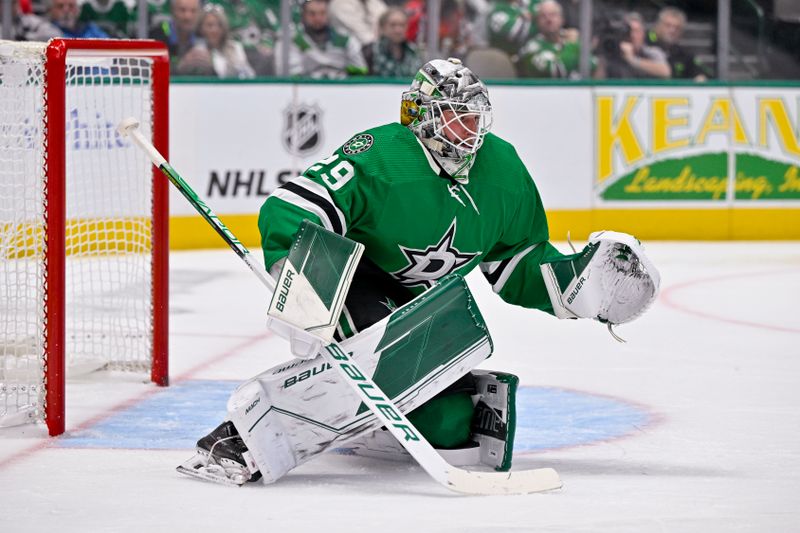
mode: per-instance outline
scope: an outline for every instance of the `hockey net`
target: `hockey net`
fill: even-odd
[[[149,372],[153,381],[166,386],[167,203],[165,181],[156,179],[147,159],[115,131],[115,125],[127,116],[140,117],[142,131],[166,152],[168,65],[164,47],[149,41],[53,40],[49,44],[0,41],[0,427],[44,419],[51,435],[64,432],[64,376],[101,369]]]

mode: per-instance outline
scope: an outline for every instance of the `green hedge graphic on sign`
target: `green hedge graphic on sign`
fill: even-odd
[[[689,157],[664,160],[640,167],[622,176],[600,194],[604,200],[630,201],[671,200],[702,201],[719,201],[727,199],[727,154],[723,152],[705,154]]]
[[[736,200],[771,200],[800,199],[800,169],[795,165],[769,160],[757,155],[749,154],[736,154]]]

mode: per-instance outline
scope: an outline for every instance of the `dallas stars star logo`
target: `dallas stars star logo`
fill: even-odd
[[[408,287],[421,286],[428,288],[432,287],[435,281],[446,275],[467,264],[480,253],[462,253],[453,246],[456,230],[456,221],[455,218],[449,228],[436,245],[428,246],[425,250],[420,250],[398,246],[408,261],[409,265],[391,274],[402,284]]]

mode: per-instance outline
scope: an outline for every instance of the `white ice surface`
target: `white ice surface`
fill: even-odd
[[[220,487],[179,476],[173,468],[189,456],[189,450],[64,449],[38,425],[0,430],[0,532],[71,531],[359,532],[515,532],[519,531],[606,532],[768,532],[800,531],[800,408],[800,320],[797,301],[800,294],[800,245],[796,243],[650,243],[647,249],[662,275],[662,295],[648,315],[617,330],[629,343],[616,344],[601,325],[587,321],[564,321],[502,303],[478,275],[469,279],[495,340],[495,355],[482,366],[518,373],[524,386],[550,386],[619,398],[641,405],[655,415],[656,422],[625,438],[568,448],[515,455],[514,468],[550,466],[561,472],[564,489],[546,494],[506,497],[466,497],[452,494],[431,481],[417,465],[331,455],[306,463],[273,486]],[[289,357],[282,340],[269,336],[263,328],[264,292],[247,268],[227,250],[171,254],[171,375],[174,384],[191,379],[242,380]],[[100,374],[68,384],[67,431],[84,428],[155,393],[140,377]]]

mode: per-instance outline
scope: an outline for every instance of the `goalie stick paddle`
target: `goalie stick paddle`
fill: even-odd
[[[495,494],[519,494],[545,491],[559,488],[563,485],[555,469],[547,468],[508,472],[487,472],[462,469],[447,463],[378,386],[335,341],[323,347],[320,353],[329,363],[337,369],[368,408],[392,433],[409,453],[432,478],[445,487],[458,493],[484,495]],[[248,250],[197,195],[138,129],[139,121],[134,118],[126,118],[116,128],[123,137],[130,136],[134,143],[146,153],[151,161],[169,180],[265,285],[273,294],[277,284],[260,263],[252,259]]]

